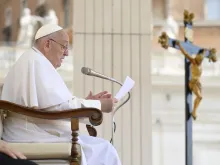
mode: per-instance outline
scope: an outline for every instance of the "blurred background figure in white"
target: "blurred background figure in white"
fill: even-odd
[[[173,17],[172,15],[169,15],[166,20],[165,24],[162,29],[159,35],[161,35],[161,32],[166,32],[169,37],[174,39],[178,39],[179,33],[179,26],[177,22]],[[172,48],[168,48],[168,51],[172,53],[176,53],[177,50]]]
[[[18,37],[17,43],[19,46],[30,47],[32,44],[32,40],[34,33],[34,21],[29,8],[24,8],[22,16],[20,19],[20,27]]]
[[[50,9],[48,13],[49,14],[45,16],[44,20],[44,24],[58,24],[58,19],[54,10]]]

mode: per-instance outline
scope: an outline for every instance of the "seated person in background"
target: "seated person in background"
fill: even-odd
[[[63,60],[68,54],[69,37],[65,31],[59,25],[48,24],[41,27],[36,33],[34,47],[27,51],[19,58],[6,77],[3,86],[1,99],[16,103],[24,106],[41,108],[46,111],[55,110],[59,111],[76,108],[85,107],[94,107],[99,109],[103,112],[107,113],[112,111],[114,105],[117,101],[106,92],[102,92],[96,95],[89,94],[86,99],[81,99],[76,97],[71,94],[61,77],[56,70],[56,68],[60,67]],[[67,126],[61,121],[54,121],[32,118],[12,113],[8,113],[7,117],[4,121],[4,126],[3,139],[10,142],[66,142],[71,141],[71,131],[70,122]],[[82,148],[82,165],[121,165],[118,155],[114,147],[107,141],[103,139],[84,135],[80,135],[78,141]]]
[[[37,164],[28,160],[25,160],[26,158],[23,154],[17,151],[11,149],[7,144],[7,143],[1,140],[0,141],[0,164],[3,165],[37,165]]]

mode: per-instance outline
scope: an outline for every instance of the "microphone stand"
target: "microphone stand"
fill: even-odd
[[[128,96],[125,101],[120,104],[120,105],[116,107],[112,113],[112,136],[110,142],[113,146],[114,144],[114,134],[116,130],[116,124],[114,118],[115,115],[119,108],[120,108],[126,103],[127,103],[131,96],[130,92],[128,92]],[[123,86],[123,84],[114,79],[110,78],[109,79],[109,80],[118,84],[121,86]]]
[[[116,130],[116,124],[114,120],[114,117],[119,108],[120,108],[126,103],[127,103],[130,98],[131,95],[129,91],[128,93],[128,95],[127,99],[118,106],[116,107],[112,113],[112,136],[110,142],[113,146],[114,144],[114,134]],[[81,72],[86,75],[93,76],[103,79],[105,79],[116,83],[120,85],[121,86],[123,86],[123,84],[112,78],[104,76],[99,73],[95,72],[95,74],[91,75],[91,71],[92,71],[91,69],[83,67],[85,68],[85,70]]]

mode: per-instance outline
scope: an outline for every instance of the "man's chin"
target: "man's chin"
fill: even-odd
[[[62,66],[61,65],[61,64],[57,64],[56,69]]]

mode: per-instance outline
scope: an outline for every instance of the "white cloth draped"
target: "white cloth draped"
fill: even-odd
[[[33,48],[22,55],[11,69],[5,79],[1,97],[2,100],[5,100],[29,107],[36,107],[45,109],[45,111],[49,111],[53,110],[60,111],[68,109],[79,108],[83,106],[86,107],[94,107],[100,109],[101,107],[100,101],[94,100],[85,100],[72,96],[61,77],[49,61],[37,49]],[[71,133],[70,122],[66,120],[53,121],[49,120],[39,119],[24,116],[13,113],[9,113],[8,116],[4,122],[4,126],[3,139],[12,142],[67,142],[71,140]],[[106,140],[83,135],[79,135],[79,141],[83,150],[82,157],[83,155],[82,165],[119,165],[121,164],[115,148]],[[82,119],[81,121],[85,123],[89,122]]]

